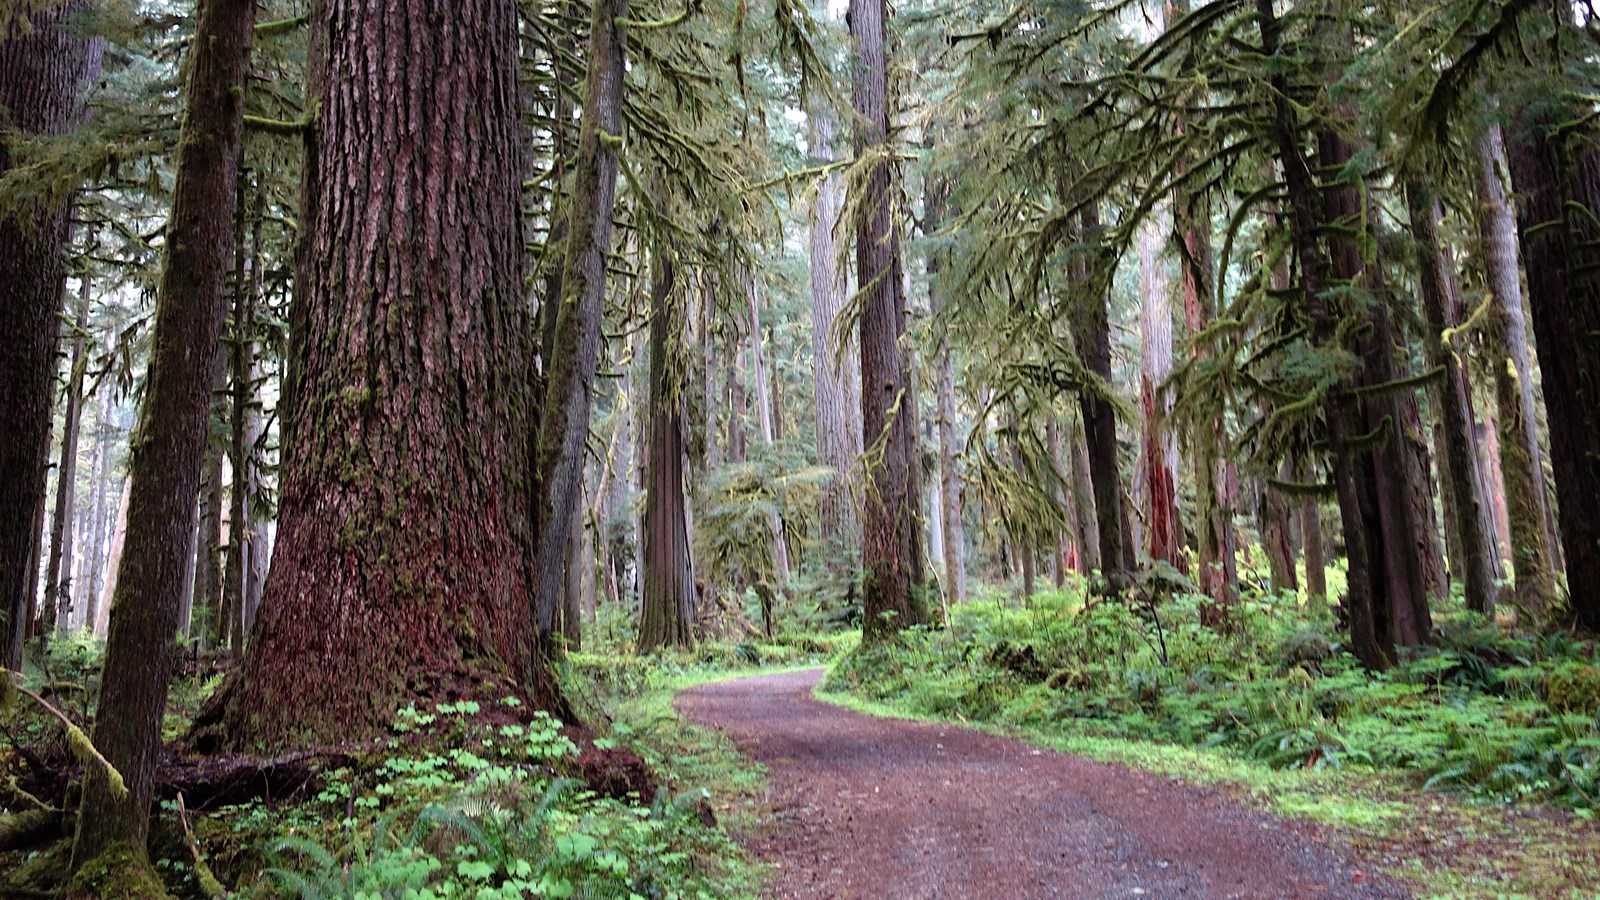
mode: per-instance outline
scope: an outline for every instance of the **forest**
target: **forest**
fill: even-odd
[[[1593,0],[1202,0],[0,0],[0,897],[1594,897],[1600,884],[1600,22]]]

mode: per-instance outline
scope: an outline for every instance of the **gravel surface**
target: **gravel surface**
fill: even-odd
[[[818,701],[810,694],[823,674],[821,669],[708,684],[681,693],[675,704],[687,719],[729,733],[741,751],[769,766],[771,819],[750,842],[754,851],[777,868],[770,892],[778,898],[1076,898],[1131,897],[1237,898],[1402,897],[1404,892],[1362,870],[1332,838],[1315,829],[1251,811],[1221,788],[1190,786],[1164,776],[1067,756],[961,728],[868,716]]]

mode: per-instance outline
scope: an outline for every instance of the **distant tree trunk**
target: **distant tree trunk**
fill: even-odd
[[[744,463],[748,461],[746,422],[748,411],[747,395],[743,383],[743,356],[739,344],[737,330],[730,330],[726,337],[726,347],[725,358],[726,394],[728,398],[726,453],[728,463]]]
[[[92,632],[97,615],[104,556],[107,483],[110,479],[109,466],[109,431],[111,408],[111,387],[102,385],[98,406],[95,429],[92,435],[95,447],[91,472],[92,493],[83,528],[85,549],[76,586],[79,600],[75,604],[82,612],[81,619],[82,627]]]
[[[1478,197],[1481,211],[1477,218],[1483,249],[1483,263],[1493,301],[1489,324],[1489,344],[1499,361],[1493,364],[1502,480],[1517,605],[1537,618],[1544,617],[1555,603],[1555,583],[1551,552],[1554,539],[1547,525],[1551,518],[1543,471],[1543,456],[1538,437],[1538,406],[1523,298],[1517,240],[1517,220],[1506,190],[1508,164],[1501,126],[1497,124],[1486,130],[1479,144]]]
[[[26,576],[37,571],[37,530],[44,503],[49,452],[55,352],[60,332],[57,317],[62,307],[65,274],[63,248],[68,236],[68,202],[33,201],[0,222],[0,335],[4,335],[0,361],[0,543],[0,611],[5,627],[0,665],[20,668],[24,641],[36,597],[37,581]],[[68,131],[78,116],[80,89],[98,74],[103,40],[78,34],[68,23],[80,17],[88,3],[77,0],[63,4],[23,6],[5,33],[0,31],[0,110],[9,110],[6,125],[21,135],[59,135]],[[0,134],[0,176],[12,167],[10,146]]]
[[[1182,555],[1183,531],[1177,507],[1177,441],[1170,424],[1172,399],[1166,383],[1172,372],[1172,322],[1171,287],[1162,255],[1165,242],[1172,229],[1170,206],[1162,202],[1153,213],[1153,219],[1140,229],[1138,239],[1141,350],[1140,357],[1140,403],[1144,418],[1140,449],[1140,467],[1143,489],[1140,501],[1147,520],[1144,548],[1151,558],[1185,569]]]
[[[1068,524],[1065,528],[1059,525],[1054,528],[1053,541],[1054,546],[1051,556],[1051,573],[1053,585],[1058,589],[1064,587],[1067,571],[1071,566],[1072,528],[1077,520],[1070,490],[1063,490],[1066,468],[1064,464],[1060,420],[1053,408],[1047,423],[1046,443],[1053,471],[1062,479],[1052,488],[1053,500]]]
[[[87,364],[85,332],[89,305],[89,281],[86,275],[82,277],[71,351],[68,360],[68,377],[64,391],[63,430],[57,474],[57,486],[51,533],[50,556],[46,571],[45,606],[36,631],[41,636],[54,632],[61,635],[67,633],[71,605],[74,532],[73,528],[77,473],[77,459],[82,416],[83,384]]]
[[[1552,105],[1529,105],[1518,110],[1507,136],[1511,173],[1519,203],[1519,226],[1544,393],[1572,618],[1579,628],[1600,633],[1600,457],[1600,338],[1600,218],[1600,153],[1576,136],[1559,132],[1571,112]]]
[[[300,374],[286,418],[296,423],[283,455],[277,541],[266,591],[243,663],[198,719],[193,741],[200,750],[300,746],[360,740],[388,729],[398,705],[457,697],[521,695],[564,720],[573,716],[534,641],[532,449],[534,332],[522,281],[521,140],[516,74],[518,17],[513,0],[405,0],[399,5],[371,0],[331,0],[312,15],[312,99],[322,111],[306,155],[299,296],[303,327],[291,336]],[[563,550],[570,516],[549,524]],[[583,244],[584,222],[575,221],[569,240]]]
[[[682,311],[674,293],[675,265],[667,250],[659,250],[653,255],[655,268],[650,326],[650,423],[645,504],[643,595],[639,635],[639,651],[648,652],[664,647],[685,647],[693,645],[696,620],[696,591],[691,558],[684,481],[684,414],[681,394],[684,373],[675,371],[670,361],[671,344],[682,339]]]
[[[763,344],[756,279],[752,276],[747,277],[746,297],[748,304],[752,379],[755,386],[759,428],[762,440],[770,452],[776,440],[774,404],[765,374],[762,349]],[[780,587],[787,585],[790,577],[790,561],[782,517],[775,504],[768,516],[768,528],[773,547],[774,569]]]
[[[228,358],[230,373],[228,449],[231,472],[228,552],[225,585],[216,614],[218,644],[242,651],[245,632],[245,614],[253,569],[250,558],[257,547],[253,508],[258,486],[253,453],[259,425],[254,419],[256,373],[254,343],[255,298],[260,289],[262,260],[260,251],[264,196],[258,189],[250,215],[249,255],[244,257],[247,271],[237,271]],[[242,245],[245,235],[242,226],[235,235]],[[243,184],[238,201],[243,208]]]
[[[557,611],[557,633],[561,638],[563,652],[578,652],[582,646],[582,611],[583,571],[590,561],[583,556],[584,515],[579,514],[571,518],[566,558],[566,577],[561,604]],[[582,483],[577,503],[582,508]]]
[[[960,452],[955,398],[954,369],[947,324],[940,332],[935,357],[937,384],[937,436],[939,452],[939,474],[938,495],[943,556],[944,599],[947,606],[967,600],[966,548],[964,514],[958,458]],[[948,188],[942,180],[931,178],[924,191],[925,227],[931,233],[942,227]],[[941,282],[944,260],[941,254],[931,253],[926,260],[930,297],[936,313],[947,314],[950,302],[947,289]]]
[[[1293,592],[1298,589],[1294,552],[1292,546],[1292,514],[1289,499],[1282,491],[1267,483],[1264,487],[1263,510],[1264,526],[1261,533],[1263,549],[1267,558],[1272,589],[1281,592]],[[1287,477],[1289,464],[1286,460],[1280,471],[1281,476]]]
[[[1077,533],[1080,539],[1078,571],[1084,575],[1103,566],[1099,538],[1098,519],[1087,451],[1087,443],[1081,424],[1075,416],[1068,435],[1066,452],[1071,466],[1071,488],[1076,519]]]
[[[107,633],[109,622],[109,609],[116,590],[117,581],[126,535],[129,503],[131,496],[131,478],[124,477],[119,496],[116,516],[113,521],[106,561],[106,579],[97,604],[97,613],[91,629],[94,635],[101,636]],[[187,546],[183,552],[187,555]]]
[[[1440,459],[1441,473],[1448,476],[1450,500],[1462,556],[1456,560],[1468,608],[1489,616],[1494,610],[1495,588],[1490,534],[1486,531],[1481,489],[1477,479],[1477,453],[1469,405],[1470,389],[1465,371],[1455,351],[1444,343],[1442,331],[1459,323],[1459,302],[1452,272],[1439,235],[1440,204],[1430,184],[1414,181],[1406,187],[1412,233],[1415,240],[1424,318],[1424,342],[1430,365],[1443,366],[1446,373],[1438,393],[1447,456]]]
[[[1114,592],[1125,586],[1133,571],[1132,549],[1125,541],[1128,525],[1121,482],[1114,408],[1110,400],[1091,388],[1080,392],[1080,406],[1086,434],[1087,458],[1096,515],[1101,573]],[[1088,299],[1077,327],[1077,349],[1086,367],[1106,385],[1111,383],[1110,329],[1107,297],[1103,294]],[[1092,207],[1084,212],[1082,226],[1083,240],[1096,241],[1100,229],[1098,214]],[[1087,278],[1086,272],[1079,272],[1080,279]]]
[[[566,256],[551,358],[547,366],[548,389],[540,425],[537,461],[538,541],[534,611],[539,653],[549,655],[556,611],[565,581],[566,547],[583,474],[604,304],[606,261],[610,253],[622,119],[625,65],[626,31],[622,24],[628,14],[630,0],[594,0],[591,16],[585,100],[568,222]]]
[[[922,594],[925,563],[919,519],[921,459],[917,452],[916,401],[903,341],[906,333],[899,229],[894,217],[889,149],[885,0],[851,0],[848,19],[860,55],[854,68],[853,97],[859,128],[856,145],[858,159],[870,157],[856,229],[856,259],[863,300],[860,327],[862,403],[866,494],[863,519],[863,640],[870,643],[928,619]]]
[[[86,765],[80,816],[71,862],[75,871],[93,873],[103,858],[116,868],[118,852],[130,854],[139,866],[146,865],[146,839],[181,600],[179,593],[204,451],[213,366],[224,316],[223,293],[231,255],[233,207],[242,140],[243,92],[256,12],[255,0],[209,0],[201,6],[190,52],[186,110],[178,144],[177,176],[158,293],[145,400],[138,435],[131,446],[127,537],[111,609],[103,676],[91,740],[122,775],[127,790],[116,794],[102,769]]]
[[[851,474],[861,456],[861,383],[855,378],[862,364],[855,340],[837,330],[838,317],[845,307],[848,290],[834,234],[845,195],[845,182],[835,173],[819,181],[810,214],[811,246],[811,375],[816,396],[816,450],[819,462],[836,473],[823,485],[818,526],[831,545],[827,553],[849,571],[859,564],[861,520],[851,488]],[[834,116],[822,97],[815,93],[806,117],[811,154],[820,162],[833,162],[838,156]]]
[[[1321,524],[1321,506],[1317,499],[1309,497],[1303,501],[1300,511],[1304,550],[1304,560],[1306,575],[1306,594],[1308,601],[1318,604],[1327,603],[1325,544]]]
[[[215,433],[215,425],[229,417],[228,384],[229,359],[227,353],[220,350],[213,355],[214,364],[211,374],[210,409],[206,422],[206,435],[198,498],[198,529],[196,538],[192,591],[185,598],[178,620],[179,634],[185,638],[200,637],[207,645],[220,646],[225,644],[228,623],[217,619],[216,612],[221,609],[224,585],[222,524],[224,507],[223,466],[225,449]],[[203,633],[197,633],[195,614],[198,609],[205,620]]]

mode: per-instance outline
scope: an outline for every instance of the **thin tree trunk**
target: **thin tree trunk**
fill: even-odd
[[[774,407],[765,374],[762,349],[763,345],[756,280],[752,275],[747,280],[746,298],[748,302],[750,347],[753,382],[756,388],[756,398],[759,426],[762,440],[770,453],[775,442]],[[782,517],[775,504],[768,517],[768,527],[773,548],[774,570],[778,579],[778,587],[782,588],[788,584],[790,576],[790,562]]]
[[[103,384],[99,399],[95,427],[92,437],[95,446],[91,475],[92,494],[83,529],[85,549],[77,581],[78,599],[75,605],[81,609],[81,627],[92,632],[97,615],[100,585],[104,558],[107,483],[109,479],[111,388]]]
[[[387,731],[397,706],[452,696],[518,697],[567,721],[574,718],[535,639],[533,445],[535,332],[522,281],[521,144],[517,80],[518,13],[513,0],[329,0],[312,14],[312,103],[322,110],[308,150],[301,213],[301,328],[291,335],[300,374],[286,418],[296,423],[283,455],[277,540],[270,575],[243,664],[198,718],[190,740],[200,749],[276,748],[362,740]],[[572,511],[542,534],[564,549]],[[588,224],[579,216],[568,241],[585,245]],[[558,601],[563,552],[549,562],[558,578],[547,598]]]
[[[0,634],[0,665],[14,669],[21,666],[23,645],[37,595],[38,531],[44,506],[50,439],[53,381],[65,276],[63,249],[68,237],[68,202],[44,199],[28,203],[12,215],[0,219],[0,335],[4,335],[5,352],[0,354],[0,538],[0,614],[7,630]],[[78,118],[80,89],[98,73],[103,40],[79,35],[63,24],[82,13],[88,3],[78,1],[23,8],[0,37],[0,109],[8,110],[8,127],[23,136],[64,134]],[[0,176],[13,166],[9,142],[0,134]]]
[[[1076,518],[1077,531],[1080,541],[1078,570],[1082,575],[1102,567],[1102,559],[1099,539],[1098,518],[1087,450],[1087,443],[1082,425],[1075,416],[1068,437],[1068,452],[1071,466],[1071,487]]]
[[[885,0],[851,0],[848,18],[858,53],[853,80],[853,103],[858,118],[857,159],[871,159],[862,183],[861,215],[855,226],[857,270],[863,296],[860,331],[865,498],[863,520],[863,640],[870,643],[928,620],[922,592],[925,563],[918,509],[920,502],[920,458],[917,452],[916,399],[903,343],[906,332],[899,228],[894,219],[889,120]]]
[[[1430,185],[1415,181],[1406,187],[1412,233],[1415,239],[1424,317],[1424,342],[1430,365],[1443,366],[1446,374],[1438,392],[1446,453],[1440,460],[1441,475],[1448,475],[1450,498],[1461,555],[1457,560],[1468,608],[1489,616],[1494,611],[1495,589],[1490,536],[1484,529],[1483,503],[1477,477],[1477,453],[1468,404],[1470,391],[1465,371],[1453,349],[1444,343],[1443,331],[1458,324],[1459,304],[1453,273],[1446,258],[1438,226],[1441,206]]]
[[[1101,572],[1111,591],[1120,591],[1130,579],[1133,570],[1132,551],[1126,540],[1129,528],[1121,481],[1114,407],[1109,399],[1090,388],[1080,392],[1080,405],[1086,436],[1087,458],[1096,515]],[[1107,296],[1102,295],[1089,299],[1077,331],[1078,350],[1086,367],[1106,385],[1111,384],[1110,330]],[[1082,238],[1089,242],[1096,241],[1100,227],[1097,212],[1091,206],[1083,213]],[[1079,273],[1080,280],[1089,277],[1085,270]]]
[[[537,457],[538,539],[534,611],[539,653],[549,655],[556,610],[563,589],[567,542],[583,473],[604,304],[606,261],[610,253],[622,119],[626,42],[625,21],[630,0],[594,0],[591,16],[585,101],[571,202],[560,306],[557,311],[552,356],[548,358],[548,391],[544,402]]]
[[[92,740],[125,780],[126,790],[116,792],[100,767],[86,766],[78,830],[72,858],[74,871],[93,870],[102,858],[115,862],[119,850],[144,865],[157,758],[181,602],[179,591],[204,449],[213,368],[223,319],[223,293],[231,254],[234,189],[241,154],[243,93],[256,9],[255,0],[210,0],[201,6],[191,53],[186,109],[178,147],[177,177],[155,314],[154,335],[142,421],[131,451],[127,538],[111,610],[104,669]]]
[[[225,448],[213,432],[214,423],[229,418],[228,355],[219,344],[211,374],[210,410],[206,422],[206,434],[198,500],[198,520],[192,588],[180,611],[178,623],[180,637],[188,639],[199,637],[209,645],[220,646],[226,643],[228,623],[215,618],[221,608],[224,588],[222,523],[224,506],[223,467]],[[197,634],[195,610],[200,610],[207,621],[204,635]]]
[[[1551,554],[1555,539],[1548,526],[1551,518],[1543,471],[1543,454],[1538,437],[1538,407],[1521,281],[1516,216],[1506,192],[1508,165],[1501,126],[1496,124],[1487,129],[1479,142],[1478,223],[1483,249],[1483,263],[1493,301],[1489,329],[1489,347],[1500,361],[1490,367],[1494,372],[1500,458],[1499,472],[1503,491],[1517,606],[1540,620],[1555,603],[1555,574]]]
[[[228,342],[229,390],[228,456],[230,468],[228,547],[223,589],[215,613],[217,645],[242,650],[244,609],[251,571],[249,561],[255,529],[251,514],[256,484],[251,452],[254,446],[250,433],[250,419],[254,398],[254,320],[255,296],[260,287],[262,206],[265,201],[260,190],[248,215],[244,209],[244,184],[239,184],[236,239],[240,245],[236,250],[245,265],[236,266],[231,338]],[[247,216],[251,222],[248,256],[244,252],[246,233],[243,225]]]
[[[84,375],[87,363],[85,333],[89,304],[90,281],[85,274],[80,283],[80,293],[69,363],[69,373],[64,392],[63,430],[58,467],[49,560],[46,571],[45,606],[37,630],[41,636],[53,631],[57,634],[67,633],[71,609],[74,530],[78,446],[81,429]]]
[[[690,552],[686,500],[684,490],[684,428],[681,383],[685,374],[672,370],[669,343],[682,340],[682,317],[674,293],[675,266],[668,251],[660,250],[653,254],[655,267],[650,329],[650,428],[645,505],[643,595],[638,642],[640,653],[667,647],[692,646],[696,619],[696,592]]]

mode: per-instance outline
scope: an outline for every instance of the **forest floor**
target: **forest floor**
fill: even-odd
[[[689,721],[726,732],[740,750],[769,768],[768,816],[750,837],[751,850],[774,867],[768,891],[778,897],[1263,897],[1405,897],[1405,889],[1377,874],[1334,829],[1257,812],[1222,785],[1193,786],[1171,777],[1061,754],[959,727],[869,716],[817,700],[811,695],[824,670],[809,670],[709,683],[681,692],[675,704]]]

